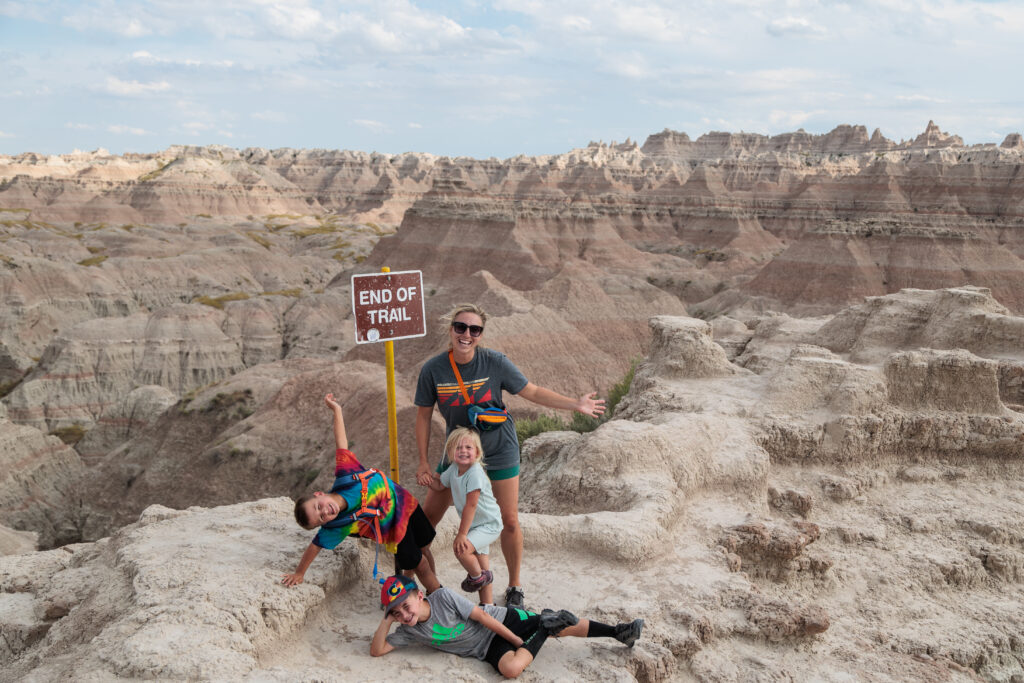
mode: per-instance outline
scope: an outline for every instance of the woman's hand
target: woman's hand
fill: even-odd
[[[591,393],[579,398],[574,410],[590,417],[597,418],[605,412],[605,400],[595,398],[598,392]]]
[[[433,478],[433,472],[430,467],[429,463],[423,463],[418,466],[416,474],[416,480],[419,485],[424,486],[430,486]]]

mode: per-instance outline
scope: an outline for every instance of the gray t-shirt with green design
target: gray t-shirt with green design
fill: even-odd
[[[387,642],[394,647],[420,644],[461,656],[483,659],[495,634],[488,628],[470,618],[470,614],[476,605],[466,598],[443,587],[425,598],[432,610],[428,619],[413,626],[399,625],[395,631],[387,636]],[[505,607],[489,605],[481,608],[500,622],[504,620],[507,611]]]

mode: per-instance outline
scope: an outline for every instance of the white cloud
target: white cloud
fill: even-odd
[[[918,102],[936,104],[944,104],[948,102],[948,100],[919,94],[913,95],[897,95],[893,98],[898,101],[909,102],[913,103]]]
[[[64,124],[65,129],[66,128],[74,130],[92,130],[96,127],[94,125],[82,123],[68,122]]]
[[[106,130],[111,133],[122,135],[126,134],[138,136],[149,135],[150,133],[144,129],[136,127],[132,127],[123,125],[111,125],[106,127]]]
[[[175,66],[196,67],[209,66],[227,68],[234,66],[234,63],[230,60],[221,60],[206,62],[196,59],[170,59],[156,56],[145,50],[136,51],[131,54],[131,60],[144,65],[168,65]]]
[[[191,121],[182,124],[182,126],[188,134],[196,135],[202,132],[210,130],[214,128],[214,124],[198,121]]]
[[[115,77],[108,77],[105,86],[106,91],[112,94],[126,96],[135,96],[155,93],[169,90],[171,87],[169,83],[165,81],[142,83],[138,81],[123,81]]]
[[[777,19],[769,23],[766,29],[769,34],[779,37],[790,35],[812,36],[819,37],[824,36],[827,32],[825,28],[801,17],[794,17],[790,16],[781,19]]]
[[[420,123],[410,122],[408,125],[409,128],[414,129],[422,129],[423,127]]]
[[[811,118],[825,113],[824,110],[806,111],[793,111],[773,110],[769,116],[769,120],[773,127],[783,127],[787,129],[799,128],[807,121]]]
[[[387,130],[387,125],[379,121],[364,119],[357,119],[352,121],[353,124],[369,130],[376,133],[380,133]]]
[[[14,134],[8,133],[4,131],[0,131],[0,138],[13,138],[17,137]]]
[[[300,2],[294,3],[289,4],[283,3],[274,3],[265,10],[270,26],[278,32],[286,36],[299,37],[315,34],[324,28],[324,18],[318,10],[307,6]]]

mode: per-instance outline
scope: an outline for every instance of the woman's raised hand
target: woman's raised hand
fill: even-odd
[[[605,412],[605,400],[596,398],[598,392],[593,392],[580,398],[577,403],[574,409],[579,412],[590,417],[597,418]]]

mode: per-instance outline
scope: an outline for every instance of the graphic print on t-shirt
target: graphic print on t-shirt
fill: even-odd
[[[446,383],[436,385],[437,399],[439,406],[446,406],[450,407],[454,406],[467,405],[462,397],[461,392],[457,383]],[[483,388],[490,378],[488,377],[483,378],[464,383],[467,392],[470,396],[470,404],[480,403],[492,400],[492,394],[489,388],[484,392],[482,396],[477,396],[476,392]]]
[[[436,644],[451,640],[459,636],[466,627],[466,623],[460,623],[450,628],[435,624],[432,627],[432,642]]]

